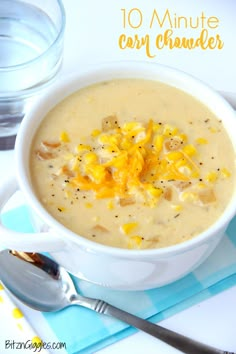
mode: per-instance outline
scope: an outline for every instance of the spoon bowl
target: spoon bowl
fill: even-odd
[[[6,288],[25,304],[36,310],[44,312],[52,312],[61,310],[71,305],[78,305],[86,307],[99,313],[117,318],[161,340],[185,353],[194,354],[236,354],[214,348],[186,337],[124,311],[113,306],[102,300],[90,298],[78,294],[71,277],[68,273],[53,260],[44,255],[36,253],[28,253],[5,250],[0,253],[0,278]]]
[[[72,293],[76,294],[76,292],[71,278],[65,270],[60,268],[58,264],[53,261],[49,258],[43,255],[34,254],[5,250],[0,253],[0,278],[8,290],[24,303],[30,307],[39,311],[46,312],[57,311],[71,304],[69,299]]]

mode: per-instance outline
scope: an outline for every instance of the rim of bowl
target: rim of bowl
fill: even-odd
[[[16,70],[19,70],[28,66],[35,62],[40,61],[43,57],[47,56],[50,51],[57,45],[57,43],[61,41],[63,37],[65,31],[66,19],[65,9],[62,0],[56,0],[58,4],[60,12],[61,18],[61,24],[58,32],[57,35],[54,40],[45,51],[38,56],[32,59],[22,63],[5,67],[0,66],[0,73],[3,72],[8,72]],[[49,79],[44,80],[31,87],[22,90],[16,91],[0,92],[1,95],[0,100],[7,99],[12,99],[17,97],[24,98],[33,94],[34,92],[39,91],[39,89],[43,88],[48,85],[50,80],[51,80],[51,76],[50,75]],[[54,76],[56,75],[52,75],[52,79]]]
[[[160,64],[140,61],[113,61],[87,67],[85,71],[71,75],[56,83],[53,88],[38,101],[31,110],[24,118],[16,139],[16,152],[15,156],[16,164],[17,177],[20,188],[24,195],[27,203],[38,216],[52,229],[54,234],[58,233],[63,236],[63,239],[67,239],[76,243],[81,247],[90,252],[122,257],[123,258],[147,258],[159,256],[166,256],[183,252],[205,242],[216,235],[218,231],[224,229],[236,213],[236,185],[231,199],[221,215],[209,228],[190,239],[180,243],[166,247],[158,248],[134,250],[119,248],[98,243],[87,239],[75,233],[64,226],[51,215],[43,206],[35,195],[31,186],[29,171],[29,164],[30,148],[35,132],[39,126],[47,112],[72,93],[84,87],[92,85],[91,83],[83,84],[76,89],[71,90],[69,94],[64,94],[53,104],[48,103],[58,94],[62,92],[65,88],[70,88],[72,84],[76,84],[94,74],[101,73],[106,77],[106,71],[113,69],[118,70],[133,68],[138,69],[152,66],[159,70],[163,69],[167,74],[173,74],[182,80],[186,79],[190,81],[198,87],[203,89],[215,97],[217,105],[222,105],[229,113],[229,118],[232,124],[234,118],[235,130],[236,132],[236,122],[235,111],[223,97],[202,81],[187,73],[172,67]],[[32,122],[31,117],[35,115],[42,106],[45,107],[45,101],[47,106],[47,111],[38,119],[36,129]],[[27,136],[26,131],[30,129],[30,125],[34,127],[34,131],[30,139],[30,144],[24,144]],[[94,83],[109,80],[104,78],[104,80],[95,80]],[[229,129],[225,128],[233,144],[234,144],[229,133]],[[200,97],[193,96],[197,99],[201,102]],[[191,94],[178,87],[181,90],[191,95]],[[128,78],[128,76],[123,76],[123,78]],[[236,146],[234,148],[236,154]],[[156,81],[162,81],[157,79]]]

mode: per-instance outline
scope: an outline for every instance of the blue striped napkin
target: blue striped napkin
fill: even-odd
[[[78,290],[83,294],[92,297],[102,299],[114,305],[139,316],[148,319],[153,322],[157,322],[218,293],[236,284],[236,216],[230,224],[224,238],[217,248],[207,261],[196,270],[182,279],[172,284],[156,289],[146,291],[132,292],[128,292],[116,291],[100,287],[74,278]],[[92,353],[129,335],[137,331],[122,322],[94,312],[90,310],[76,306],[72,306],[58,313],[45,313],[43,314],[47,322],[54,332],[59,341],[66,342],[68,354],[85,353]],[[30,218],[26,207],[22,206],[18,208],[9,211],[2,216],[3,221],[6,226],[15,230],[27,232],[33,232],[30,222]]]

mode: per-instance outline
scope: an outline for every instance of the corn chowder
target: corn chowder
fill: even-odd
[[[58,221],[76,233],[91,240],[110,246],[133,249],[159,248],[176,244],[194,237],[214,223],[224,210],[231,196],[234,185],[234,153],[229,139],[219,119],[200,102],[176,88],[158,82],[138,79],[121,79],[101,83],[80,90],[65,99],[49,112],[41,124],[33,141],[31,155],[31,177],[37,195],[44,206]]]

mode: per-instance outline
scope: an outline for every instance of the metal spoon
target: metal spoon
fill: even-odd
[[[78,294],[74,286],[72,279],[66,271],[55,262],[49,258],[43,255],[35,253],[27,253],[5,250],[0,253],[0,278],[5,286],[20,300],[34,309],[45,312],[57,311],[72,305],[78,305],[86,307],[99,313],[111,316],[123,321],[161,340],[185,353],[192,354],[236,354],[236,353],[216,349],[169,330],[133,315],[115,307],[101,300],[85,297]]]

